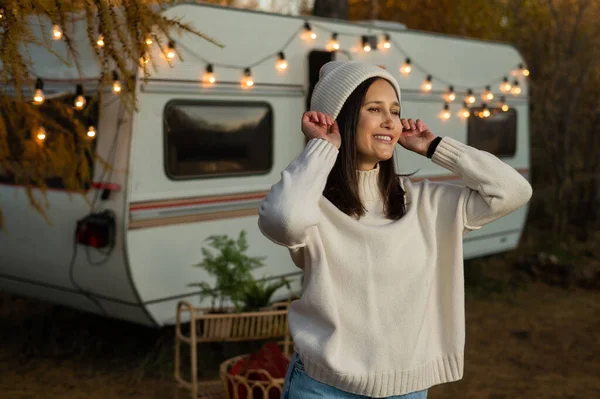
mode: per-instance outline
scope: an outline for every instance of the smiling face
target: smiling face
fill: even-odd
[[[387,80],[378,79],[371,84],[367,91],[361,106],[356,130],[357,164],[359,170],[372,170],[378,162],[390,159],[393,155],[395,147],[402,131],[400,120],[400,107],[396,93],[393,87]]]

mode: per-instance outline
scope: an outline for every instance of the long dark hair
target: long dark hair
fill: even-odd
[[[367,80],[360,84],[347,99],[336,119],[341,133],[341,144],[340,151],[332,170],[329,175],[323,195],[339,209],[348,215],[359,218],[365,215],[365,209],[359,195],[357,159],[356,132],[362,104],[367,91],[373,82],[379,78],[375,77]],[[404,199],[405,193],[400,184],[394,166],[394,155],[390,159],[379,162],[379,174],[378,185],[384,204],[384,211],[388,219],[399,220],[406,212]]]

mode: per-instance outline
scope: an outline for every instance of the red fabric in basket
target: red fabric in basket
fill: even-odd
[[[252,354],[249,358],[240,360],[230,369],[229,374],[234,375],[246,376],[250,385],[255,381],[264,381],[269,382],[270,380],[266,373],[259,372],[247,372],[250,370],[258,369],[267,371],[270,375],[272,379],[284,379],[289,364],[289,360],[281,351],[279,347],[276,343],[267,343],[258,351]],[[238,399],[249,399],[246,387],[243,385],[238,385]],[[281,394],[280,390],[276,388],[272,388],[268,393],[269,399],[279,399]],[[263,390],[257,387],[253,389],[251,398],[263,398]],[[231,382],[228,386],[231,398],[233,399]]]

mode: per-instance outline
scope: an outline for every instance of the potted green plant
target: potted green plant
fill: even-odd
[[[188,284],[188,286],[199,287],[201,300],[208,297],[212,298],[211,313],[223,313],[227,311],[223,307],[226,302],[231,303],[237,312],[255,310],[266,307],[275,291],[285,285],[289,287],[289,281],[285,279],[267,284],[266,280],[256,281],[253,276],[253,271],[264,266],[265,257],[252,257],[247,255],[248,248],[246,231],[242,230],[236,240],[226,235],[216,235],[208,237],[207,241],[212,250],[202,247],[203,261],[193,266],[202,268],[215,277],[215,283],[212,287],[206,282],[199,282]]]
[[[243,299],[245,305],[243,310],[248,312],[261,310],[269,306],[272,295],[281,287],[286,286],[291,290],[290,283],[287,279],[283,278],[280,280],[269,283],[267,279],[258,281],[254,280],[249,281],[245,288]]]

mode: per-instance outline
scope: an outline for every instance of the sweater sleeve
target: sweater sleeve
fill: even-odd
[[[291,248],[301,247],[305,245],[306,230],[317,224],[320,218],[319,202],[326,184],[328,176],[335,163],[339,151],[334,145],[324,139],[311,139],[307,144],[301,154],[291,162],[289,166],[282,172],[280,181],[273,186],[259,207],[258,225],[262,233],[275,243]]]
[[[474,148],[449,137],[444,137],[433,154],[432,161],[437,164],[461,176],[467,187],[463,193],[466,198],[463,202],[463,217],[465,228],[471,230],[479,229],[484,225],[505,216],[526,204],[532,196],[532,188],[528,181],[512,167],[491,154]]]

